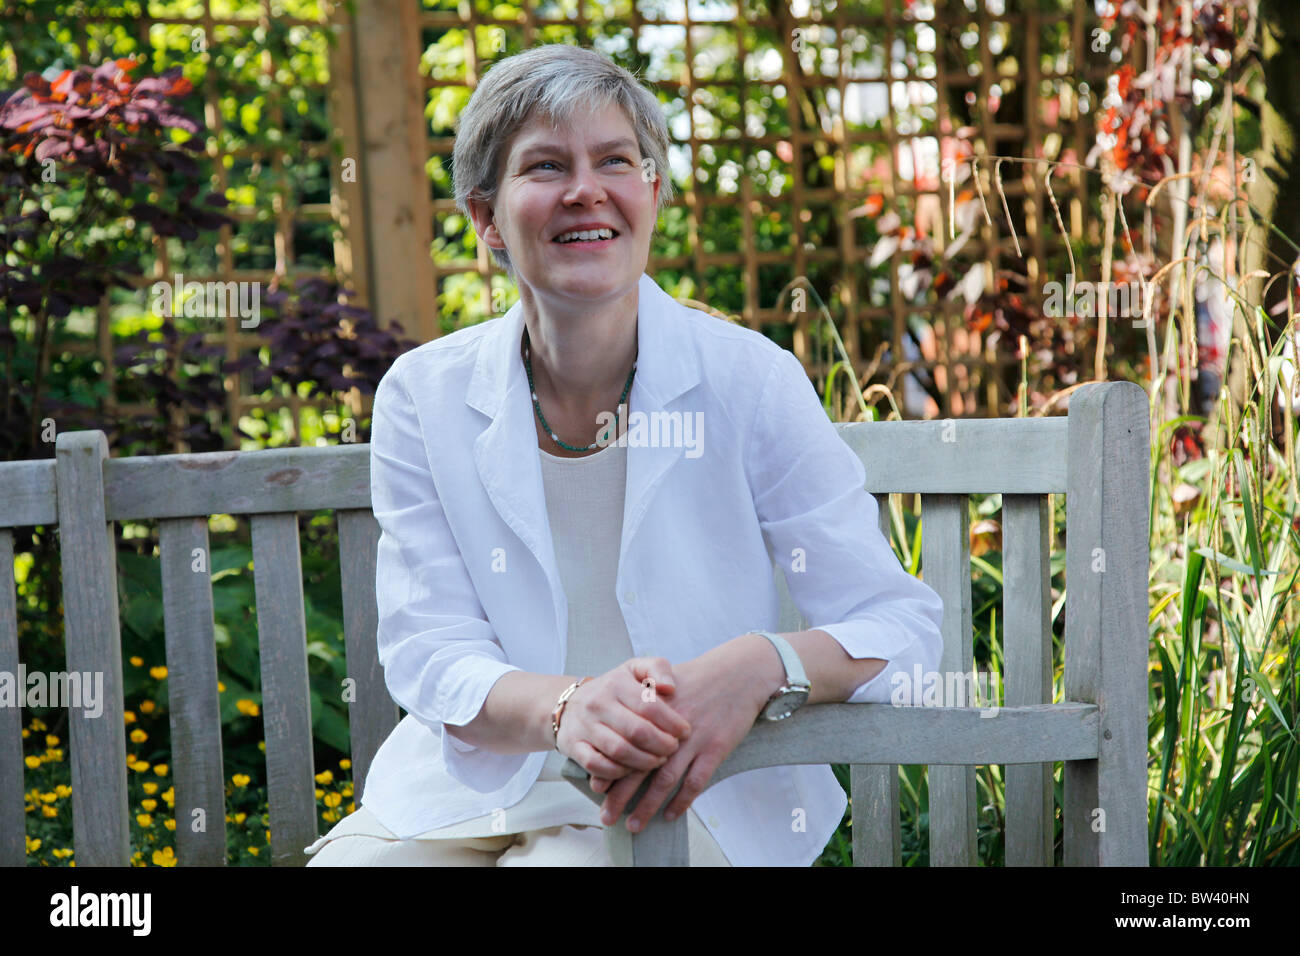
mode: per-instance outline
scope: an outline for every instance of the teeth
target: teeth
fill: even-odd
[[[555,241],[562,243],[572,241],[588,241],[594,239],[612,239],[614,234],[612,229],[605,228],[605,229],[581,231],[570,232],[557,237]]]

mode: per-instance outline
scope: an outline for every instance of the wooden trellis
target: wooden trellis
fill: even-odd
[[[354,8],[326,4],[321,21],[285,19],[262,0],[256,18],[217,18],[210,0],[202,0],[200,17],[120,17],[145,42],[154,24],[182,25],[197,31],[265,29],[271,21],[337,36],[329,57],[329,83],[314,90],[328,97],[333,139],[303,144],[301,155],[330,158],[331,202],[304,205],[280,190],[257,197],[273,206],[275,261],[272,269],[239,269],[232,251],[232,230],[223,228],[217,244],[218,267],[212,275],[185,275],[199,281],[266,281],[328,271],[298,265],[293,242],[295,227],[310,220],[338,224],[333,269],[385,323],[399,321],[408,336],[424,341],[441,334],[438,303],[447,281],[468,273],[482,277],[483,314],[491,314],[490,276],[499,273],[484,247],[472,259],[425,252],[456,210],[452,198],[430,182],[426,164],[434,156],[447,167],[454,142],[451,129],[431,129],[424,108],[444,87],[474,88],[494,58],[547,42],[575,42],[604,49],[615,35],[649,59],[641,78],[668,103],[680,98],[686,134],[675,143],[689,168],[676,174],[687,226],[683,255],[652,255],[649,270],[693,278],[697,299],[710,300],[712,276],[743,276],[737,318],[755,330],[792,325],[790,342],[812,376],[825,376],[827,354],[813,346],[818,312],[791,313],[790,302],[764,290],[817,283],[858,372],[865,371],[882,342],[890,354],[870,379],[897,388],[909,316],[931,325],[938,354],[917,363],[943,385],[938,415],[997,414],[1007,398],[996,377],[1018,359],[965,328],[960,305],[932,294],[920,305],[907,301],[899,286],[908,255],[900,250],[876,270],[867,265],[872,245],[859,210],[875,195],[907,221],[924,212],[937,254],[948,240],[949,189],[932,175],[905,175],[900,162],[953,137],[958,118],[951,115],[950,91],[969,89],[975,155],[1034,157],[1049,135],[1081,161],[1092,139],[1093,120],[1073,91],[1062,114],[1044,117],[1044,103],[1053,91],[1089,82],[1095,100],[1109,64],[1086,53],[1092,14],[1084,3],[1044,13],[1037,2],[983,0],[843,2],[827,13],[815,1],[799,17],[785,3],[748,0],[703,12],[686,3],[679,18],[666,17],[664,4],[523,4],[519,19],[493,18],[482,4],[431,0],[368,0]],[[1046,195],[1043,164],[1004,165],[1005,194],[1018,206],[1016,223],[1029,277],[1029,300],[1038,300],[1048,257],[1063,248]],[[215,188],[230,186],[225,157],[263,163],[276,174],[296,159],[273,147],[222,153],[217,71],[208,69],[203,82]],[[737,99],[746,114],[757,97],[783,92],[787,106],[782,128],[752,130],[745,117],[730,126],[696,122],[718,88]],[[1058,174],[1053,182],[1067,230],[1077,240],[1096,227],[1086,219],[1088,181],[1076,170]],[[422,76],[420,56],[450,30],[464,31],[463,74],[452,78]],[[290,407],[296,428],[303,402],[295,395],[266,401],[232,380],[225,411],[233,423],[252,408]],[[1015,250],[1011,235],[981,220],[967,250],[990,259],[994,273]],[[849,117],[847,104],[861,94],[933,100],[933,107],[890,106],[874,125]],[[706,151],[740,155],[742,168],[734,190],[722,191],[707,180]],[[209,339],[221,341],[232,358],[258,347],[263,337],[230,317]],[[774,196],[756,186],[750,169],[788,154],[789,188]],[[1010,123],[989,108],[999,82],[1023,85],[1022,118]],[[705,249],[710,216],[737,215],[741,240],[731,248]],[[734,53],[733,68],[723,76],[700,56],[721,35]],[[790,236],[779,248],[761,248],[759,224],[774,214]],[[999,75],[996,45],[1015,44],[1023,69],[1014,77]],[[112,370],[107,302],[100,307],[96,351]],[[1070,38],[1053,62],[1044,62],[1043,36],[1066,27]],[[833,243],[818,243],[810,224],[819,209],[834,217]],[[821,185],[810,185],[811,159],[828,156],[834,169]],[[951,54],[957,36],[978,53],[973,71]],[[168,250],[160,244],[155,273],[143,285],[172,274]],[[277,65],[265,50],[261,68],[275,88]],[[355,393],[349,402],[358,418],[368,415],[370,403]],[[981,176],[991,198],[993,163],[981,162]],[[918,50],[917,36],[933,34],[933,52]],[[69,24],[84,36],[88,23],[111,21],[92,17]],[[242,222],[257,217],[252,207],[230,210]],[[865,46],[875,59],[864,64],[853,47]],[[113,406],[111,413],[126,415],[147,409]],[[877,169],[863,170],[862,156],[875,158]],[[347,159],[356,176],[341,175]]]

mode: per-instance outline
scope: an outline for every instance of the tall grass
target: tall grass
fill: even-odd
[[[1192,415],[1186,374],[1178,381],[1179,355],[1196,355],[1194,307],[1190,258],[1174,258],[1151,278],[1170,282],[1162,356],[1152,356],[1150,379],[1142,383],[1151,398],[1151,482],[1149,592],[1149,710],[1148,731],[1149,863],[1154,866],[1300,865],[1300,740],[1296,735],[1300,712],[1300,617],[1294,599],[1300,574],[1300,481],[1296,419],[1280,381],[1282,342],[1295,333],[1297,309],[1288,296],[1288,320],[1281,335],[1269,333],[1267,316],[1234,276],[1216,276],[1225,283],[1241,334],[1232,339],[1224,381],[1244,373],[1246,398],[1235,402],[1225,386],[1212,421]],[[859,376],[829,313],[822,305],[818,332],[835,359],[824,383],[827,414],[843,421],[846,406],[856,421],[899,417],[894,385],[871,384],[879,358]],[[1001,555],[995,550],[971,560],[976,667],[1002,671],[997,609],[1001,590]],[[927,863],[928,799],[922,767],[899,768],[905,865]],[[978,767],[980,862],[991,866],[1004,861],[1004,795],[1000,766]],[[893,543],[903,565],[916,573],[919,557],[919,516],[892,496]],[[1051,564],[1054,632],[1063,636],[1064,556],[1054,548]],[[1179,463],[1171,452],[1174,434],[1190,425],[1199,431],[1205,455]],[[1001,496],[971,497],[972,522],[999,515]],[[847,865],[849,830],[843,826],[821,862]],[[1056,862],[1061,862],[1061,764],[1056,765]],[[1019,415],[1042,414],[1026,405],[1029,369],[1021,363]],[[1055,651],[1055,700],[1064,699],[1060,640]],[[1063,527],[1064,497],[1053,496],[1054,529]],[[1241,241],[1236,218],[1224,215],[1218,225]],[[1280,403],[1282,426],[1274,432],[1274,410]],[[1148,341],[1153,344],[1156,322],[1148,322]],[[876,409],[882,398],[891,407],[881,416]],[[847,768],[835,768],[847,785]]]

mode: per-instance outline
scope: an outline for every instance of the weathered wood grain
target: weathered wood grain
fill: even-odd
[[[182,866],[225,866],[226,858],[225,799],[209,541],[206,517],[163,519],[159,525],[173,771],[178,863]]]
[[[128,865],[130,856],[118,591],[113,531],[104,514],[103,465],[108,453],[106,438],[101,431],[61,433],[56,440],[56,471],[67,672],[103,685],[97,715],[85,707],[68,707],[75,859],[79,867]]]
[[[305,847],[318,838],[303,591],[297,517],[291,514],[254,514],[251,524],[262,683],[262,714],[265,737],[272,854],[272,865],[306,865]]]

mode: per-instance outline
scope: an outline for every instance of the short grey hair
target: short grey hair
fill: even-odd
[[[674,198],[668,163],[669,136],[663,109],[655,94],[641,84],[635,76],[599,51],[557,42],[502,59],[489,69],[457,120],[453,154],[453,184],[455,204],[469,220],[469,197],[493,203],[499,190],[499,170],[516,133],[537,117],[546,118],[556,127],[612,103],[620,107],[634,129],[640,152],[661,181],[655,218]],[[507,252],[490,249],[495,262],[515,281],[515,274]]]

